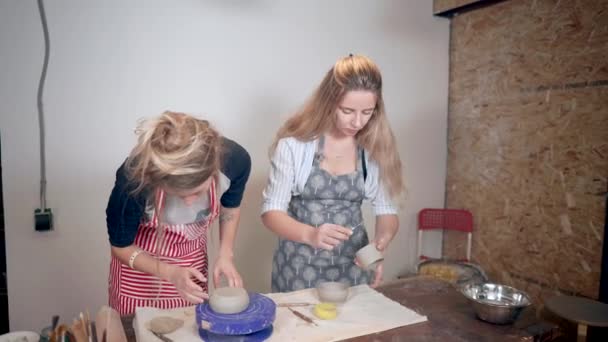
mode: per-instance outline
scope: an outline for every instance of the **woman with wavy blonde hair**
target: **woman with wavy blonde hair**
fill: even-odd
[[[207,229],[219,215],[220,237],[220,248],[213,272],[213,281],[217,285],[221,276],[226,278],[230,286],[242,287],[242,280],[233,262],[233,247],[240,216],[240,205],[252,164],[247,151],[237,143],[220,135],[208,122],[183,113],[165,112],[160,117],[143,121],[137,129],[138,142],[116,174],[116,180],[106,211],[107,226],[112,255],[109,279],[109,304],[122,315],[133,314],[136,306],[150,306],[167,309],[203,302],[207,297]]]
[[[378,250],[384,251],[397,233],[399,227],[396,205],[404,191],[401,163],[394,137],[386,116],[382,92],[382,76],[376,64],[365,56],[351,55],[339,60],[328,72],[308,102],[280,128],[271,148],[271,172],[264,194],[262,219],[266,227],[279,236],[279,243],[273,259],[272,284],[273,291],[285,292],[314,286],[322,281],[340,281],[352,285],[368,283],[375,287],[382,281],[383,265],[378,265],[373,273],[358,267],[354,254],[369,242],[361,211],[362,200],[370,200],[376,215],[374,243]]]

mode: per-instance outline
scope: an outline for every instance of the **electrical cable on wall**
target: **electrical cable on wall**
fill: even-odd
[[[44,37],[44,62],[38,86],[37,97],[37,102],[39,129],[40,155],[40,208],[35,211],[35,230],[48,230],[52,229],[52,214],[49,208],[46,207],[46,164],[45,141],[44,109],[43,104],[43,94],[47,71],[48,67],[50,47],[50,42],[47,22],[44,7],[43,0],[38,0],[38,6]]]

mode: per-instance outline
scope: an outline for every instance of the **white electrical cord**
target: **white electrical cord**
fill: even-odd
[[[44,36],[45,45],[44,46],[45,50],[43,67],[38,87],[37,98],[38,117],[39,125],[40,155],[40,207],[42,213],[44,213],[46,206],[46,169],[45,146],[45,130],[44,121],[43,98],[44,83],[45,83],[49,59],[50,44],[47,23],[44,8],[43,0],[38,0],[38,7],[40,15]]]

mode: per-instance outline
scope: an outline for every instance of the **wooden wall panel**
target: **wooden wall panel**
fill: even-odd
[[[493,279],[525,289],[538,299],[557,290],[593,297],[597,296],[603,235],[605,195],[608,183],[608,0],[510,0],[456,16],[452,20],[448,149],[447,206],[451,208],[469,208],[475,216],[473,259],[482,265]],[[445,234],[444,251],[448,257],[462,255],[464,240],[455,234]]]

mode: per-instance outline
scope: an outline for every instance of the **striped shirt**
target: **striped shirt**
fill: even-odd
[[[274,210],[287,211],[292,197],[301,194],[312,170],[313,160],[317,147],[318,139],[310,141],[301,141],[291,137],[279,139],[279,141],[271,161],[271,168],[268,183],[263,193],[263,202],[262,213]],[[381,184],[379,174],[379,168],[376,162],[368,158],[368,153],[364,153],[367,167],[367,176],[365,182],[365,199],[371,202],[375,215],[397,214],[396,207],[392,204],[389,196]]]

